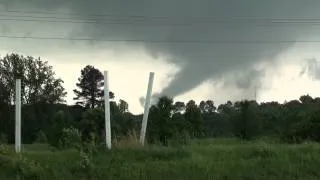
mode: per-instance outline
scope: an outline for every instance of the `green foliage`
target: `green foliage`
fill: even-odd
[[[260,127],[259,120],[257,116],[258,112],[259,113],[256,105],[255,102],[243,101],[239,103],[239,108],[237,117],[235,119],[234,131],[236,136],[244,140],[252,140],[253,138],[258,136],[260,132]]]
[[[103,110],[99,108],[94,108],[96,109],[90,109],[83,113],[83,117],[80,123],[80,130],[82,134],[82,139],[86,142],[90,143],[99,144],[103,141],[102,139],[104,136],[104,126],[104,112]]]
[[[168,140],[172,138],[174,135],[176,129],[174,125],[173,126],[174,121],[172,121],[172,113],[174,109],[173,106],[173,99],[166,97],[161,97],[156,105],[150,108],[149,123],[147,130],[147,139],[152,143],[160,142],[164,145],[168,145]]]
[[[18,171],[22,179],[69,179],[71,180],[84,179],[171,179],[183,180],[184,179],[215,179],[219,180],[230,179],[257,179],[262,180],[277,179],[282,180],[301,179],[319,179],[320,175],[318,168],[320,163],[319,144],[304,144],[298,145],[276,144],[259,143],[235,140],[236,139],[204,139],[183,147],[167,147],[151,146],[143,148],[119,149],[103,152],[93,153],[73,151],[59,151],[55,152],[45,151],[32,151],[23,153],[21,159],[10,155],[13,163],[5,168],[0,167],[0,175],[1,179],[15,179]]]
[[[213,113],[216,109],[216,108],[213,101],[212,100],[209,100],[205,101],[201,101],[199,105],[199,107],[202,113]]]
[[[177,112],[182,113],[185,109],[185,103],[183,102],[178,102],[180,101],[176,102],[175,103],[173,109],[174,107],[174,112],[177,113]]]
[[[129,112],[129,108],[128,110],[129,106],[128,103],[125,101],[120,99],[118,107],[119,107],[120,114],[121,113],[123,114]]]
[[[135,120],[134,116],[129,112],[128,107],[129,109],[128,103],[123,100],[121,100],[117,103],[115,102],[111,102],[110,104],[111,108],[111,121],[112,135],[113,137],[126,136],[133,131],[137,131],[139,129],[140,131],[141,126],[138,126],[138,122],[136,121]]]
[[[48,143],[52,146],[58,148],[62,148],[60,142],[63,137],[63,130],[68,126],[67,124],[68,120],[65,113],[66,112],[60,111],[55,114],[54,121],[51,132],[48,137]]]
[[[12,153],[12,150],[8,145],[4,144],[0,144],[0,154],[2,155],[6,155]]]
[[[290,126],[285,133],[285,137],[292,142],[297,142],[299,143],[305,141],[320,141],[320,109],[317,107],[307,112],[309,113],[300,113],[300,121],[296,121],[290,125]]]
[[[19,176],[26,180],[39,180],[44,179],[43,175],[43,171],[44,171],[43,167],[40,163],[25,157],[22,157],[17,160],[16,165],[17,170],[16,171],[18,176]]]
[[[73,127],[68,127],[70,128],[65,128],[62,130],[62,134],[60,139],[59,142],[59,147],[62,148],[66,149],[69,148],[75,148],[79,149],[81,146],[82,142],[81,137],[82,137],[81,132],[77,129]]]
[[[16,78],[22,78],[22,99],[23,103],[22,110],[23,123],[22,134],[22,143],[26,144],[37,143],[47,143],[54,147],[61,148],[67,148],[80,145],[73,145],[72,141],[76,144],[90,144],[100,148],[105,141],[105,135],[103,91],[104,80],[103,75],[99,70],[89,65],[81,70],[81,75],[77,84],[78,90],[74,90],[79,105],[70,106],[57,103],[63,103],[66,94],[62,85],[63,81],[55,76],[53,69],[46,61],[42,61],[40,58],[26,57],[16,54],[10,54],[0,59],[0,143],[14,144],[14,87]],[[173,145],[188,144],[188,139],[210,137],[237,137],[243,140],[254,140],[262,137],[276,141],[282,141],[294,143],[300,143],[308,141],[315,141],[320,142],[320,98],[314,98],[305,94],[298,99],[283,103],[273,102],[258,103],[254,101],[227,102],[216,107],[213,100],[205,100],[197,104],[192,99],[188,103],[182,102],[174,102],[172,98],[164,96],[159,98],[158,102],[150,108],[149,121],[147,132],[147,141],[152,144]],[[129,104],[120,98],[119,102],[110,101],[112,138],[117,140],[125,138],[131,131],[139,132],[141,127],[142,114],[135,116],[129,112]],[[114,94],[110,91],[109,97],[113,100]],[[81,143],[78,134],[81,133]],[[80,130],[76,133],[73,128]]]
[[[155,143],[159,142],[164,145],[168,145],[170,140],[170,144],[186,144],[190,136],[195,137],[199,137],[203,135],[203,123],[202,119],[201,110],[197,106],[194,101],[190,101],[186,106],[180,102],[173,104],[173,99],[163,96],[165,97],[160,97],[158,103],[150,108],[150,112],[149,119],[149,125],[147,131],[148,138],[150,143]],[[181,113],[184,108],[186,112],[183,114]],[[177,139],[182,138],[179,140]]]
[[[8,145],[0,144],[0,178],[3,173],[6,176],[10,176],[15,173],[16,173],[15,162],[16,156],[14,150],[13,152],[13,148],[9,147]],[[2,170],[2,173],[1,172]]]
[[[81,71],[81,77],[77,80],[79,81],[76,85],[80,90],[75,89],[74,92],[76,96],[73,100],[77,100],[77,104],[92,108],[101,107],[103,102],[104,90],[103,92],[104,81],[104,77],[102,73],[97,69],[92,66],[88,65],[83,69]],[[111,100],[114,98],[114,95],[111,91],[109,95]]]
[[[65,89],[62,87],[63,80],[54,78],[55,74],[51,66],[46,61],[42,61],[40,58],[36,59],[30,56],[26,57],[16,54],[11,54],[4,57],[5,58],[0,58],[0,92],[1,100],[0,104],[12,104],[14,99],[15,87],[15,79],[20,78],[22,82],[22,102],[27,104],[46,103],[57,103],[64,102],[64,98],[66,95]]]
[[[41,165],[37,162],[33,160],[23,156],[20,156],[13,151],[13,148],[4,145],[0,145],[0,167],[3,173],[4,171],[7,176],[11,176],[15,175],[27,180],[38,180],[43,179],[43,166]]]
[[[186,111],[184,115],[185,116],[185,120],[189,123],[189,128],[188,126],[189,132],[190,132],[192,137],[202,137],[204,134],[203,120],[201,112],[201,109],[196,105],[195,101],[192,100],[188,102],[186,106]]]
[[[92,159],[92,153],[91,153],[80,151],[80,160],[78,162],[78,172],[82,172],[80,173],[84,175],[82,176],[86,176],[87,179],[93,179],[94,175],[95,166],[94,165]]]

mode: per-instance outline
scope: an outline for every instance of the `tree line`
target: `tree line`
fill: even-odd
[[[76,105],[65,105],[66,92],[63,86],[63,79],[56,78],[52,66],[39,58],[27,57],[16,54],[10,54],[0,59],[0,142],[7,143],[14,143],[14,105],[15,79],[20,78],[22,82],[22,143],[47,142],[55,147],[64,146],[64,138],[66,130],[73,130],[79,133],[82,142],[91,142],[98,144],[104,143],[104,104],[103,100],[104,94],[103,88],[104,82],[103,74],[93,66],[88,65],[81,70],[74,92]],[[234,102],[228,101],[224,104],[216,106],[213,100],[204,100],[198,104],[193,100],[186,102],[175,102],[173,98],[165,96],[159,98],[156,104],[151,105],[147,130],[147,139],[149,143],[160,143],[167,145],[174,140],[185,142],[190,138],[235,137],[245,140],[252,140],[258,138],[267,137],[287,142],[320,141],[320,98],[313,98],[308,95],[303,95],[299,99],[283,103],[273,102],[258,103],[254,101],[242,101]],[[126,136],[133,132],[140,133],[142,115],[135,115],[129,112],[129,104],[124,100],[114,101],[115,94],[110,92],[110,102],[112,137]]]

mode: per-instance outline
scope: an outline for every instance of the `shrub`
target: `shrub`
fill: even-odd
[[[4,145],[0,145],[0,167],[1,171],[6,173],[7,175],[11,176],[15,176],[17,175],[26,180],[34,180],[43,179],[43,166],[41,165],[37,162],[21,156],[15,153],[13,149],[8,146]]]
[[[94,167],[95,167],[92,160],[92,154],[93,153],[89,152],[80,151],[80,161],[78,163],[79,167],[79,171],[82,173],[84,173],[88,180],[93,179],[94,173]]]
[[[79,149],[81,145],[81,134],[79,130],[73,127],[69,127],[71,128],[64,128],[62,131],[62,135],[59,141],[59,147],[64,149],[69,148],[75,148]]]
[[[15,152],[14,153],[13,149],[6,145],[1,144],[0,147],[0,167],[3,168],[9,167],[11,163],[11,167],[12,166],[13,160],[13,156],[14,158]]]
[[[35,161],[28,159],[24,157],[17,159],[16,168],[17,172],[23,179],[28,180],[34,180],[43,179],[43,166],[39,163]]]
[[[286,131],[284,133],[284,139],[290,142],[299,143],[301,143],[305,141],[315,141],[319,142],[320,140],[320,113],[320,109],[317,109],[307,114],[303,114],[303,116],[298,116],[297,118],[298,120],[290,125]]]
[[[61,144],[60,145],[60,140],[61,140],[63,136],[63,132],[62,132],[64,128],[68,127],[66,123],[67,121],[68,123],[68,119],[67,117],[63,111],[56,112],[53,118],[54,124],[53,122],[52,128],[49,134],[48,135],[48,143],[52,146],[56,148],[60,148]]]

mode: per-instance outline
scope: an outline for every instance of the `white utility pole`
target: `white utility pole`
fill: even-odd
[[[105,127],[106,145],[108,149],[111,149],[111,134],[110,117],[110,108],[109,91],[108,73],[108,71],[104,71],[104,92],[105,110]]]
[[[147,93],[145,102],[144,111],[142,123],[142,125],[140,137],[140,142],[143,146],[144,145],[146,132],[148,117],[149,111],[151,100],[151,96],[153,84],[154,78],[154,72],[150,72]]]
[[[15,149],[17,153],[20,153],[21,151],[21,79],[17,79],[16,82],[16,92],[15,109]]]

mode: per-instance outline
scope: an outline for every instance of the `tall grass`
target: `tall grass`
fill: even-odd
[[[140,144],[139,138],[135,130],[128,132],[127,136],[120,136],[113,139],[113,144],[114,148],[120,149],[123,148],[140,148],[141,146],[141,142]]]
[[[302,144],[298,145],[274,144],[259,142],[243,142],[235,140],[201,140],[193,141],[190,146],[178,147],[171,147],[149,146],[141,148],[134,142],[138,142],[136,136],[132,136],[127,139],[118,141],[113,150],[96,153],[88,160],[90,167],[91,179],[118,179],[129,180],[153,179],[178,180],[193,179],[198,180],[202,179],[233,180],[253,180],[257,179],[262,180],[313,180],[320,179],[320,145],[315,143]],[[25,166],[30,165],[31,160],[35,164],[34,169],[29,168],[30,172],[38,173],[37,179],[57,179],[61,180],[86,179],[89,172],[81,166],[83,162],[83,158],[76,150],[61,151],[55,152],[47,150],[29,151],[23,153],[23,157],[27,158]],[[0,168],[0,179],[11,179],[9,169],[5,170]],[[140,148],[125,148],[129,145],[124,142],[132,143]]]

